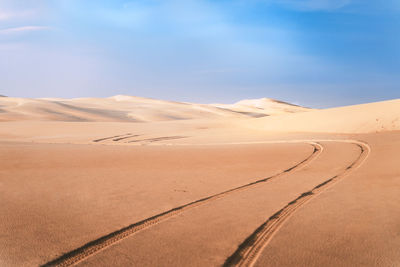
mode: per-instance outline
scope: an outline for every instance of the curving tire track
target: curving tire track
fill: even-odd
[[[250,183],[224,191],[186,204],[172,209],[135,223],[92,241],[51,261],[41,266],[70,266],[77,263],[106,248],[140,231],[177,215],[187,210],[207,203],[221,198],[233,193],[248,189],[258,184],[267,182],[271,180],[279,177],[292,171],[298,170],[311,163],[316,158],[319,156],[323,149],[323,148],[319,143],[311,141],[306,142],[314,147],[313,152],[305,159],[293,166],[267,178],[260,179]]]
[[[360,153],[356,160],[349,165],[344,171],[324,181],[309,191],[303,193],[280,210],[273,215],[261,225],[239,245],[238,249],[226,260],[223,266],[254,266],[258,258],[263,250],[268,244],[274,235],[291,215],[296,212],[299,208],[337,182],[354,170],[361,166],[368,156],[371,150],[368,144],[358,141],[345,140],[343,141],[357,145],[360,149]],[[325,141],[334,141],[332,140],[322,140]]]

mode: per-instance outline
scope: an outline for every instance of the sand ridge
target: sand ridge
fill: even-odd
[[[304,113],[285,115],[273,116],[266,118],[255,119],[244,123],[248,127],[256,129],[263,129],[267,131],[288,132],[314,132],[337,133],[372,133],[389,131],[400,130],[400,99],[343,107],[320,110],[316,110]]]
[[[269,99],[249,100],[230,105],[218,104],[199,104],[183,102],[167,101],[153,99],[140,97],[119,95],[107,98],[83,98],[71,99],[49,98],[35,99],[6,97],[0,98],[0,104],[1,110],[0,117],[0,121],[36,120],[53,121],[67,121],[88,122],[99,121],[142,122],[165,121],[183,120],[205,118],[237,118],[260,117],[278,114],[309,111],[309,109],[291,105],[287,103]]]

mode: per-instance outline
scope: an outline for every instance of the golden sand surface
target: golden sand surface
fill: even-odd
[[[400,167],[399,163],[400,135],[400,104],[398,100],[324,110],[311,110],[268,99],[242,101],[232,105],[205,105],[120,96],[104,99],[1,99],[0,134],[0,266],[69,266],[364,266],[396,266],[400,264],[400,212]],[[257,109],[266,116],[254,114]]]

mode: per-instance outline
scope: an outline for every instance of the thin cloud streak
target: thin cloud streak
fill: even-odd
[[[0,30],[0,34],[11,34],[16,33],[27,32],[36,31],[47,30],[51,29],[51,27],[45,26],[22,26],[20,27],[15,27],[3,29]]]

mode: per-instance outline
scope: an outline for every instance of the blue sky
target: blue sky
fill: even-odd
[[[186,101],[209,103],[220,102],[227,103],[246,98],[270,97],[302,105],[321,108],[400,98],[400,2],[396,0],[375,1],[364,0],[179,0],[119,1],[85,0],[0,0],[0,94],[23,97],[83,97],[88,96],[103,97],[122,94]]]

